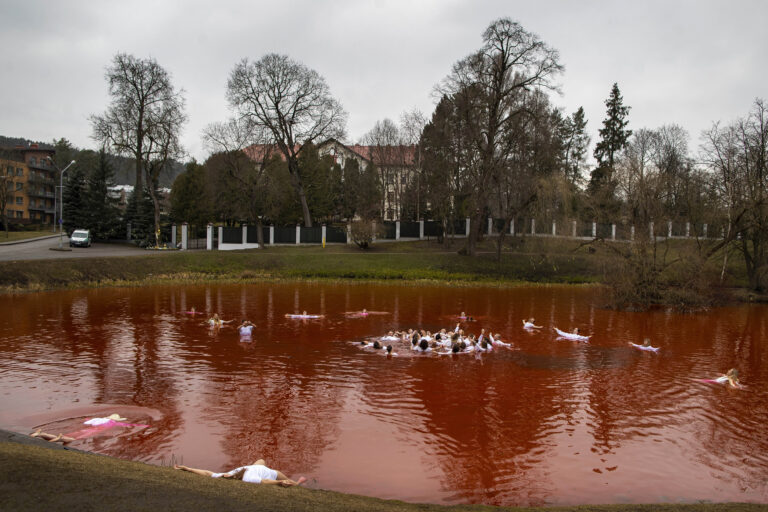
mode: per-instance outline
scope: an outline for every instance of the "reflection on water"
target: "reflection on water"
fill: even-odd
[[[76,430],[84,418],[116,412],[151,428],[122,431],[77,442],[83,448],[120,457],[158,463],[173,456],[190,465],[219,471],[262,458],[291,474],[306,474],[324,488],[412,501],[514,505],[678,501],[768,501],[768,377],[765,372],[768,311],[764,306],[744,306],[685,316],[662,311],[638,314],[607,311],[591,307],[594,292],[586,288],[466,289],[347,285],[279,284],[113,289],[35,294],[0,298],[0,347],[4,365],[0,377],[0,427],[26,431],[38,426],[59,430]],[[462,325],[468,332],[495,331],[515,347],[478,355],[444,356],[416,354],[401,346],[397,357],[387,358],[354,343],[392,330],[418,327],[433,331],[453,327],[461,310],[477,319]],[[739,368],[746,390],[734,390],[693,380],[717,375],[732,367]],[[593,336],[589,345],[555,338],[552,328],[579,329]],[[203,325],[205,317],[186,314],[193,307],[235,322],[217,331]],[[233,326],[246,318],[257,324],[251,342],[241,342]],[[648,336],[661,349],[658,354],[637,351],[627,346]],[[521,319],[534,316],[544,329],[532,332],[521,330]],[[349,317],[344,312],[365,309],[389,314]],[[283,316],[304,311],[324,317],[301,320]]]

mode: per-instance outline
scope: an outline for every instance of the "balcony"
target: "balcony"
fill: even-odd
[[[54,192],[50,191],[37,190],[31,189],[27,189],[26,192],[27,196],[31,197],[55,199],[55,195]]]
[[[53,178],[47,177],[43,177],[30,175],[26,181],[31,185],[39,185],[56,186],[57,184]]]
[[[32,211],[43,212],[47,214],[52,214],[56,213],[54,207],[50,206],[33,206],[29,205],[28,209],[31,213]]]
[[[36,169],[46,170],[52,172],[56,171],[55,167],[46,161],[37,161],[34,163],[30,162],[26,162],[28,167]]]

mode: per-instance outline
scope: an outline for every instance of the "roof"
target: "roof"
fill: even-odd
[[[344,144],[335,139],[328,139],[318,145],[318,148],[331,144],[339,145],[363,159],[378,165],[399,166],[410,166],[415,164],[416,145],[410,145],[384,146],[348,145]],[[245,154],[252,160],[261,161],[272,154],[276,154],[285,162],[285,155],[278,149],[277,145],[254,144],[244,149]],[[297,153],[301,147],[297,145],[294,149]]]

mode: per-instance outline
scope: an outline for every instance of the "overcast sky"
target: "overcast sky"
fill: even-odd
[[[558,78],[563,93],[551,98],[569,114],[583,105],[594,144],[605,110],[604,102],[616,81],[630,110],[630,129],[677,123],[690,132],[690,149],[697,150],[700,133],[715,121],[729,122],[747,114],[755,97],[768,99],[768,0],[617,1],[599,0],[533,1],[434,0],[170,1],[77,1],[3,0],[0,4],[0,135],[47,141],[62,137],[83,148],[93,148],[89,115],[103,113],[109,102],[104,72],[114,55],[120,51],[142,58],[152,57],[171,74],[174,86],[184,89],[189,119],[182,140],[189,155],[203,161],[207,155],[201,141],[201,131],[208,123],[225,120],[230,114],[225,97],[226,79],[236,63],[244,57],[255,60],[270,52],[284,53],[319,72],[348,112],[347,141],[356,142],[382,118],[398,119],[403,111],[417,108],[430,118],[434,107],[433,87],[450,72],[451,64],[480,47],[482,31],[496,18],[509,17],[559,51],[566,72]]]

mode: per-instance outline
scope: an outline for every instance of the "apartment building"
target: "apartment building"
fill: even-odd
[[[0,186],[5,187],[7,195],[5,211],[9,221],[14,223],[29,224],[53,224],[55,220],[55,206],[57,169],[50,162],[56,150],[40,148],[38,144],[31,144],[26,147],[20,146],[0,149]]]

